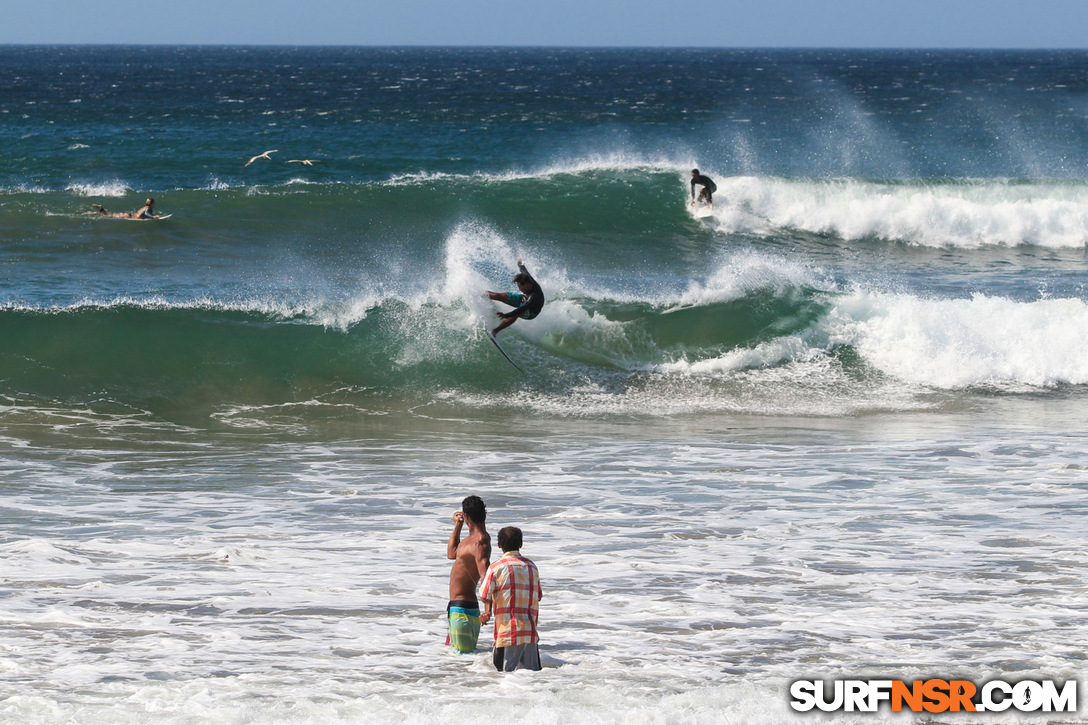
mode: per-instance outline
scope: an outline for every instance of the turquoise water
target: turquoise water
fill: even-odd
[[[787,682],[802,677],[1081,677],[1083,637],[1085,438],[1087,368],[1088,53],[975,52],[471,49],[10,47],[0,48],[0,410],[3,477],[0,618],[8,634],[0,654],[0,718],[10,722],[429,721],[507,713],[560,722],[674,721],[788,721]],[[488,501],[493,529],[517,523],[544,579],[543,674],[502,679],[488,669],[486,633],[476,656],[458,659],[442,649],[447,518],[469,492]],[[540,317],[505,330],[501,341],[524,375],[500,357],[483,334],[498,308],[482,292],[508,289],[521,256],[549,298]],[[718,182],[713,215],[697,220],[688,206],[692,167]],[[141,222],[90,215],[91,203],[131,212],[149,195],[169,220]]]

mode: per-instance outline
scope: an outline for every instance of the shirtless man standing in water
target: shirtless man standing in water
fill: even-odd
[[[490,536],[485,529],[486,509],[484,502],[478,496],[470,495],[463,500],[461,511],[455,512],[451,518],[455,523],[448,542],[447,558],[454,561],[450,576],[449,601],[447,609],[449,633],[446,641],[459,653],[470,653],[475,651],[480,629],[480,614],[476,591],[476,587],[487,571],[490,564],[491,545]],[[463,542],[460,537],[465,522],[470,530]]]

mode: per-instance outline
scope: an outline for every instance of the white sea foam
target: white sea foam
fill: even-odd
[[[877,183],[858,180],[792,180],[750,176],[719,179],[715,208],[716,221],[723,230],[771,234],[791,229],[849,239],[877,238],[927,246],[972,247],[987,245],[1037,245],[1051,247],[1080,247],[1088,243],[1088,186],[1074,182],[1018,184],[992,180],[928,185],[920,183]]]
[[[672,158],[621,152],[594,154],[555,161],[535,167],[508,170],[503,172],[454,173],[444,172],[418,172],[393,175],[384,183],[391,186],[407,185],[451,179],[506,182],[529,179],[540,179],[583,174],[600,171],[621,172],[625,171],[670,172],[691,167],[692,162],[683,158]]]
[[[1022,301],[982,295],[966,298],[935,298],[871,289],[844,292],[817,267],[763,253],[743,251],[722,260],[706,279],[692,282],[680,293],[641,295],[589,288],[547,265],[535,271],[552,276],[550,302],[533,324],[511,327],[511,337],[571,360],[629,371],[650,371],[670,376],[707,376],[725,382],[759,383],[770,389],[781,383],[781,395],[797,401],[797,389],[838,390],[841,403],[861,409],[918,405],[914,395],[924,389],[960,390],[984,385],[1010,391],[1088,384],[1088,304],[1075,298]],[[737,300],[769,290],[778,295],[809,289],[825,312],[808,328],[706,357],[672,359],[627,324],[587,307],[603,299],[621,299],[659,306],[663,314]],[[446,288],[435,295],[442,305],[463,301],[470,311],[466,327],[475,319],[489,321],[495,307],[478,292],[495,285],[497,275],[509,274],[509,266],[498,260],[517,257],[516,245],[486,226],[467,224],[452,235],[447,244]],[[869,394],[862,394],[840,364],[826,365],[830,355],[845,345],[855,349],[866,368],[886,376]],[[715,401],[725,409],[733,409],[738,402],[722,396],[680,395],[669,394],[666,410],[685,404],[701,410]],[[632,400],[608,402],[628,410]],[[790,410],[781,402],[770,406],[774,410]],[[842,412],[836,403],[823,412]],[[567,400],[563,406],[579,407]]]
[[[603,154],[592,154],[577,158],[554,162],[533,173],[534,176],[549,176],[578,174],[595,171],[622,171],[641,170],[653,172],[673,172],[679,169],[690,169],[693,163],[688,157],[674,157],[615,151]]]
[[[784,290],[811,288],[833,291],[835,284],[824,271],[806,262],[752,251],[743,251],[731,255],[716,266],[705,280],[692,280],[679,298],[668,302],[679,307],[704,305],[735,300],[757,290]]]
[[[224,191],[233,188],[230,183],[218,177],[212,177],[206,185],[201,189],[205,191]]]
[[[540,251],[522,248],[515,239],[508,238],[486,223],[473,221],[460,224],[446,240],[444,261],[445,269],[442,284],[428,291],[428,298],[443,304],[459,303],[465,305],[472,314],[491,319],[495,308],[482,293],[487,290],[505,292],[513,289],[512,277],[518,272],[517,261],[521,258],[536,278],[553,290],[566,289],[571,283],[562,267],[540,256]]]
[[[82,183],[74,183],[67,186],[66,190],[85,197],[122,197],[134,192],[133,189],[124,182],[120,180]]]
[[[331,329],[346,330],[366,318],[371,311],[382,304],[383,298],[363,293],[358,296],[340,299],[278,299],[266,296],[243,297],[218,299],[208,296],[169,298],[159,295],[137,296],[131,295],[102,298],[88,297],[71,302],[46,306],[13,301],[0,303],[0,310],[55,314],[114,309],[127,307],[154,311],[189,310],[254,313],[284,320],[300,320]]]
[[[839,301],[827,324],[831,344],[853,344],[867,363],[892,377],[939,388],[956,389],[973,386],[1050,387],[1063,384],[1080,385],[1088,383],[1088,304],[1078,299],[1044,299],[1026,302],[976,295],[969,299],[923,299],[909,295],[876,295],[857,293]]]
[[[976,295],[968,299],[926,299],[911,295],[860,291],[828,297],[829,310],[817,324],[800,334],[786,336],[698,361],[681,360],[656,366],[664,373],[727,376],[746,370],[813,363],[844,344],[855,348],[865,365],[907,385],[952,390],[983,386],[1012,391],[1088,384],[1088,304],[1078,299],[1044,299],[1028,302]]]
[[[556,374],[574,377],[554,390],[535,385],[515,396],[458,390],[458,400],[471,407],[522,405],[559,415],[680,415],[686,412],[737,411],[835,416],[875,410],[907,410],[930,407],[926,392],[989,388],[1014,393],[1088,384],[1088,304],[1076,298],[1009,299],[995,296],[928,297],[870,287],[844,291],[817,266],[772,254],[742,250],[721,258],[706,277],[674,291],[613,289],[569,276],[561,266],[531,250],[524,261],[549,290],[549,301],[537,320],[513,326],[503,337],[517,360],[548,378]],[[15,302],[4,303],[2,309],[56,314],[125,307],[153,310],[202,310],[254,313],[284,321],[346,332],[378,311],[382,314],[381,332],[391,368],[448,362],[471,366],[479,354],[484,329],[497,323],[495,312],[506,308],[484,298],[483,289],[508,290],[521,249],[517,241],[483,223],[465,222],[446,239],[444,270],[432,283],[403,293],[365,282],[350,296],[295,298],[256,295],[229,299],[134,296],[83,300],[44,308]],[[670,325],[673,311],[714,316],[717,304],[761,305],[764,294],[779,300],[784,310],[803,303],[812,321],[777,334],[727,344],[704,340],[699,348],[659,343],[654,332]],[[612,314],[608,301],[632,303],[636,318]],[[841,362],[838,352],[847,347],[857,355],[853,363]]]
[[[6,593],[0,605],[3,720],[33,724],[71,720],[92,723],[227,721],[428,723],[497,718],[579,723],[810,722],[788,709],[788,683],[795,678],[956,676],[981,682],[996,677],[1082,677],[1077,645],[1088,633],[1080,595],[1088,573],[1088,543],[1077,509],[1088,459],[1080,440],[1050,433],[1040,418],[1030,430],[981,414],[988,425],[962,426],[944,419],[875,418],[781,427],[751,418],[701,428],[690,420],[643,427],[512,419],[430,434],[420,420],[404,435],[358,441],[210,440],[68,450],[31,467],[6,462],[3,513],[9,540],[0,545]],[[501,676],[489,664],[487,627],[475,655],[456,656],[443,648],[449,516],[468,492],[487,500],[491,530],[514,523],[525,530],[524,552],[539,564],[545,593],[541,608],[543,672]],[[833,723],[901,722],[888,711],[825,717]],[[94,467],[96,486],[83,485],[80,470]],[[1004,722],[1034,722],[1033,716],[1005,716]],[[512,425],[525,436],[503,434]]]

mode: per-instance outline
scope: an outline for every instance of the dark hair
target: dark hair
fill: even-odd
[[[698,168],[692,170],[692,174],[697,175],[700,173]]]
[[[485,504],[481,498],[475,495],[470,495],[463,500],[462,505],[462,513],[476,524],[484,524],[486,519],[486,508]]]
[[[517,284],[530,284],[532,280],[531,276],[522,272],[517,273],[513,280]]]
[[[520,528],[509,526],[501,529],[498,533],[498,543],[503,552],[514,551],[519,551],[523,542],[523,535]]]

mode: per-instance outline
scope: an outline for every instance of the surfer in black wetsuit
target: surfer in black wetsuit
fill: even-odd
[[[698,169],[693,169],[691,181],[691,205],[694,206],[696,201],[696,195],[695,188],[698,184],[702,188],[698,196],[698,200],[712,206],[712,195],[717,189],[716,184],[707,176],[701,174]]]
[[[528,320],[534,319],[540,312],[545,301],[543,292],[539,284],[534,280],[519,257],[518,261],[519,273],[513,278],[520,292],[504,293],[487,292],[487,296],[492,300],[504,303],[516,309],[506,313],[500,312],[495,313],[504,320],[491,331],[492,336],[496,335],[502,330],[514,323],[519,317]]]

